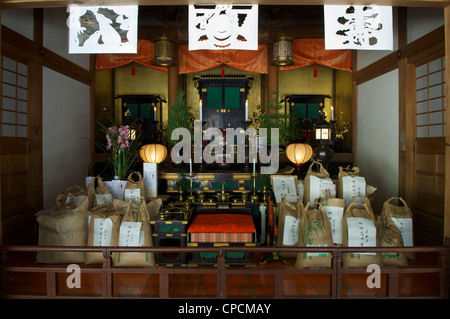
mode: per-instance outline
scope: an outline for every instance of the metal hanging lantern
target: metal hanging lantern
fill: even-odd
[[[272,64],[276,66],[284,66],[293,65],[294,63],[292,57],[292,38],[282,35],[274,42],[273,47],[273,59]]]
[[[328,162],[329,162],[333,155],[332,144],[333,144],[332,137],[332,125],[328,122],[324,120],[320,120],[315,126],[315,144],[318,146],[314,150],[314,157],[316,161],[322,162],[326,166]]]
[[[175,64],[174,57],[175,50],[174,48],[174,44],[170,38],[166,36],[162,36],[157,38],[155,42],[155,57],[154,64],[158,66],[166,67],[171,66]]]

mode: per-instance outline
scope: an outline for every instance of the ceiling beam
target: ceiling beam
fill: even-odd
[[[67,7],[71,4],[76,4],[82,6],[92,6],[105,5],[105,0],[3,0],[0,4],[0,9],[25,8]],[[450,4],[450,0],[375,0],[370,2],[362,0],[356,0],[351,2],[354,5],[361,5],[370,4],[405,7],[445,7]],[[249,4],[268,5],[322,5],[326,4],[331,5],[349,5],[348,0],[259,0],[251,0],[245,2]],[[189,0],[138,0],[134,1],[120,0],[108,0],[106,5],[130,5],[134,4],[141,5],[163,6],[178,5],[187,5],[193,2]],[[228,0],[196,0],[195,4],[240,4],[244,1]]]

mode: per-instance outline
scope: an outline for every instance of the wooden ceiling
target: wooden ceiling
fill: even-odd
[[[34,8],[57,7],[66,7],[71,4],[75,4],[87,6],[90,5],[130,5],[135,4],[139,5],[162,6],[197,4],[240,4],[279,5],[309,5],[340,4],[345,5],[350,3],[356,5],[377,4],[377,5],[400,6],[427,7],[444,7],[450,4],[450,0],[376,0],[372,1],[362,0],[356,0],[352,1],[348,0],[252,0],[248,1],[230,0],[164,0],[113,0],[2,0],[0,3],[0,9],[7,8]]]
[[[259,4],[259,43],[269,43],[283,31],[285,35],[295,38],[324,38],[323,4],[367,4],[367,1],[331,0],[254,0],[246,1],[214,0],[195,0],[196,4],[202,4],[252,3]],[[134,1],[116,0],[1,0],[0,9],[16,8],[31,8],[66,7],[71,4],[75,4],[83,6],[96,5],[108,5],[139,4],[139,38],[152,40],[156,37],[169,33],[168,27],[172,26],[171,38],[175,38],[174,29],[176,29],[176,42],[180,44],[187,43],[188,35],[187,17],[189,0],[138,0]],[[450,0],[370,0],[370,4],[401,6],[444,7],[450,4]]]

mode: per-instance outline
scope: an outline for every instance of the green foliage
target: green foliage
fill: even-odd
[[[178,189],[187,190],[189,187],[189,182],[186,176],[188,175],[183,167],[178,168],[179,178],[175,183],[175,185]]]
[[[190,130],[192,123],[192,114],[186,104],[185,92],[180,89],[177,93],[177,98],[174,104],[170,108],[168,117],[167,126],[165,130],[167,142],[171,145],[175,144],[177,140],[172,140],[171,137],[173,131],[178,128],[185,128]]]
[[[260,124],[259,128],[267,128],[267,136],[268,144],[275,144],[277,141],[271,141],[271,128],[279,128],[279,145],[287,146],[292,138],[292,129],[290,125],[292,120],[292,116],[288,114],[284,113],[284,105],[274,97],[266,106],[266,111],[259,116],[260,120]],[[273,96],[277,94],[277,91],[272,91]]]

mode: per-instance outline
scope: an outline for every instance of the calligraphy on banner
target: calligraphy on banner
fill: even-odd
[[[393,50],[393,30],[392,7],[388,6],[362,5],[326,5],[324,8],[325,34],[325,46],[326,50],[342,49],[371,50]]]
[[[189,50],[225,50],[229,49],[242,50],[258,50],[258,5],[189,5],[189,25],[188,29],[189,37]]]

